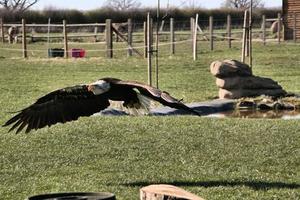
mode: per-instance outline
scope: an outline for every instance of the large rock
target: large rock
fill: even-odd
[[[263,95],[275,97],[279,97],[284,96],[288,93],[282,89],[242,89],[236,89],[228,90],[220,88],[219,91],[219,98],[222,99],[227,99],[225,98],[232,99],[236,99],[244,97],[253,97]]]
[[[222,61],[216,61],[211,64],[210,69],[211,73],[218,78],[223,78],[237,76],[252,76],[252,71],[250,67],[246,64],[240,62],[236,60],[226,60]]]
[[[249,76],[245,77],[235,76],[237,77],[223,78],[224,79],[217,78],[216,81],[216,85],[220,88],[227,89],[231,90],[229,89],[282,89],[282,87],[275,81],[269,78],[265,78],[256,76]]]
[[[263,95],[275,97],[279,97],[284,96],[287,94],[277,82],[269,78],[265,78],[252,75],[252,69],[248,65],[235,60],[226,60],[222,61],[216,61],[211,64],[210,69],[211,73],[216,77],[216,85],[220,88],[219,93],[219,98],[222,99],[226,98],[231,99],[235,99],[243,97],[251,97]]]

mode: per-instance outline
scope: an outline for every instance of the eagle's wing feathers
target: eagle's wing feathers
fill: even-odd
[[[166,92],[160,90],[151,86],[134,81],[118,81],[117,84],[129,86],[128,87],[136,88],[141,94],[158,102],[166,106],[168,106],[172,108],[181,109],[194,114],[199,115],[200,115],[198,112],[187,106],[179,100],[178,100],[170,95]]]
[[[76,120],[81,116],[89,116],[106,108],[110,105],[108,99],[105,95],[95,95],[87,90],[87,85],[79,85],[76,86],[60,89],[52,92],[40,98],[33,104],[26,108],[22,110],[3,125],[6,126],[13,124],[9,131],[11,131],[17,128],[16,134],[26,127],[26,132],[36,129],[42,128],[46,126],[50,126],[57,123],[64,123],[69,121]]]

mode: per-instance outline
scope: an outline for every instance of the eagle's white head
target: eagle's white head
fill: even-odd
[[[88,85],[88,91],[94,92],[93,93],[94,95],[98,95],[102,94],[106,92],[111,88],[110,83],[107,82],[103,80],[99,80],[97,81],[92,83]]]

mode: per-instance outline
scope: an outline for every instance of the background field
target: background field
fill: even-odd
[[[140,187],[156,183],[168,183],[184,188],[206,199],[300,199],[300,127],[299,120],[237,119],[222,119],[200,118],[192,116],[174,116],[172,117],[99,117],[81,118],[77,121],[40,130],[27,135],[7,133],[7,128],[0,128],[0,191],[1,199],[23,199],[34,194],[69,191],[108,191],[116,194],[117,198],[127,200],[138,199]],[[126,51],[116,52],[116,58],[107,61],[103,56],[83,59],[47,59],[42,53],[26,60],[21,58],[21,52],[8,51],[1,49],[0,54],[0,125],[12,116],[11,111],[16,111],[34,102],[36,98],[55,89],[76,84],[93,81],[102,77],[109,76],[146,82],[146,60],[134,57],[126,59]],[[210,100],[218,95],[213,76],[209,72],[209,66],[212,61],[229,58],[240,59],[240,43],[234,43],[232,49],[227,49],[226,44],[218,41],[215,52],[209,51],[206,43],[201,44],[198,61],[193,63],[189,44],[181,44],[174,57],[162,50],[160,61],[160,88],[187,102]],[[254,43],[254,74],[275,79],[289,92],[300,93],[300,60],[299,56],[300,46],[290,43],[278,44],[269,44],[265,47],[258,43]],[[45,48],[41,42],[30,47],[34,49]],[[7,45],[0,45],[2,49]]]

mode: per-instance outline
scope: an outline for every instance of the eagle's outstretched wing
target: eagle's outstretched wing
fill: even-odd
[[[8,130],[11,131],[17,128],[16,134],[18,133],[27,126],[26,133],[27,133],[33,129],[39,129],[44,127],[53,125],[57,123],[64,123],[69,121],[76,120],[81,116],[89,116],[102,110],[106,108],[110,105],[108,98],[104,95],[94,95],[92,92],[88,91],[87,85],[76,85],[78,86],[69,87],[57,90],[50,93],[40,98],[33,104],[22,110],[9,120],[2,126],[12,125],[12,127]]]
[[[158,89],[153,87],[146,84],[141,83],[134,81],[120,81],[122,80],[118,81],[115,84],[123,85],[128,87],[135,88],[143,95],[160,103],[166,106],[168,106],[172,108],[181,109],[194,114],[200,116],[200,113],[187,106],[179,100],[178,100],[170,95],[168,92],[162,91]]]

